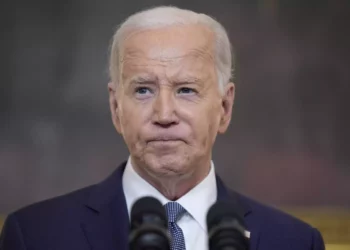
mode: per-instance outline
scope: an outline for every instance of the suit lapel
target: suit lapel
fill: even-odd
[[[81,224],[82,229],[92,250],[128,250],[129,221],[129,217],[122,185],[122,178],[126,163],[124,161],[110,177],[96,186],[91,192],[85,205],[85,210]],[[218,175],[217,178],[218,200],[224,200],[228,201],[236,208],[238,212],[244,219],[246,226],[250,233],[250,250],[254,250],[258,249],[260,230],[260,226],[254,223],[253,212],[246,199],[237,193],[230,190],[225,186]]]
[[[218,196],[218,200],[222,200],[229,201],[236,209],[236,210],[241,216],[244,220],[247,229],[250,233],[250,250],[254,250],[258,249],[260,233],[260,225],[255,223],[253,211],[249,205],[249,202],[239,194],[235,192],[228,189],[218,175],[216,176],[217,182]]]
[[[110,177],[96,186],[91,193],[85,205],[85,211],[81,225],[88,242],[92,250],[124,250],[128,249],[129,219],[126,203],[122,186],[122,177],[125,166],[124,162]]]

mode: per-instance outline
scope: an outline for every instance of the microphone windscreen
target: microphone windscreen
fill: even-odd
[[[210,208],[207,215],[208,236],[209,250],[245,250],[249,249],[249,240],[245,236],[245,227],[243,217],[239,213],[236,206],[228,202],[222,201],[218,201]]]
[[[226,219],[232,220],[233,219],[237,220],[237,221],[240,225],[244,226],[244,220],[243,218],[231,203],[224,201],[217,201],[216,203],[212,205],[207,214],[207,220],[208,230],[222,221]]]
[[[162,205],[156,198],[152,197],[144,197],[136,201],[132,207],[131,214],[131,224],[132,228],[136,227],[142,224],[147,223],[157,224],[161,226],[167,227],[167,219],[164,207]]]

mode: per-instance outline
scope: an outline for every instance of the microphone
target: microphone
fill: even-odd
[[[209,240],[209,250],[249,250],[249,241],[245,235],[245,227],[244,222],[242,217],[238,215],[238,214],[230,203],[222,201],[218,201],[210,208],[207,214],[207,221]]]
[[[131,230],[129,236],[129,250],[170,250],[170,238],[168,234],[167,227],[168,224],[166,215],[165,210],[161,203],[156,199],[152,197],[145,197],[136,201],[132,207],[131,214]]]

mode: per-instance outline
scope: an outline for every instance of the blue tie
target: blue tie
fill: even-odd
[[[164,206],[165,208],[168,219],[168,225],[172,240],[171,243],[171,250],[186,250],[184,236],[181,228],[177,225],[177,221],[186,211],[179,203],[175,202],[169,202]]]

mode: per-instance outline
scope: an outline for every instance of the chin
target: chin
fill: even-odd
[[[186,158],[182,157],[172,154],[168,154],[170,155],[165,155],[161,156],[157,155],[150,155],[146,157],[145,158],[145,162],[149,171],[154,175],[163,177],[166,176],[172,177],[173,176],[180,176],[185,175],[189,172],[189,168],[188,163],[185,159]]]

